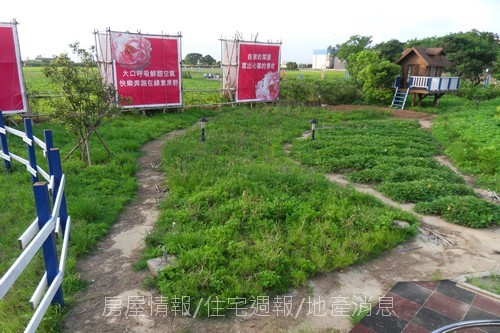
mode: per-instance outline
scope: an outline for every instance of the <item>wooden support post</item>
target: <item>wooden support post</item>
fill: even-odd
[[[423,98],[424,98],[423,95],[424,94],[418,94],[418,106],[421,107]]]
[[[33,186],[39,229],[41,230],[46,223],[50,220],[51,216],[50,204],[47,183],[45,182],[36,182]],[[53,231],[43,243],[42,248],[47,278],[48,285],[51,285],[59,271],[58,259],[56,245],[55,235]],[[52,302],[58,304],[62,307],[64,306],[62,287],[60,287],[56,293]]]
[[[439,99],[446,93],[437,93],[439,94],[435,94],[434,97],[434,101],[433,103],[434,107],[437,107],[439,103]]]
[[[412,107],[415,106],[415,102],[416,94],[412,94],[412,104],[411,102]]]

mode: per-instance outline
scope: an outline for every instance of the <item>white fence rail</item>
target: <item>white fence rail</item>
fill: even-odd
[[[24,119],[24,132],[4,125],[1,110],[0,112],[0,157],[4,160],[5,168],[10,169],[13,160],[25,165],[32,178],[37,217],[18,239],[19,246],[22,252],[0,280],[0,300],[4,297],[36,254],[42,249],[46,272],[41,279],[30,300],[31,305],[35,311],[30,321],[26,327],[24,332],[35,332],[51,303],[64,306],[62,288],[71,224],[71,220],[66,208],[65,191],[66,178],[62,171],[60,154],[58,148],[53,148],[52,135],[51,131],[45,131],[45,142],[33,136],[31,119]],[[28,159],[9,152],[7,137],[8,134],[21,138],[26,145],[28,153]],[[44,171],[36,162],[35,146],[40,147],[48,163],[49,172]],[[60,258],[58,258],[56,243],[56,233],[63,232],[62,243]],[[39,182],[39,176],[43,177],[47,182]],[[52,194],[52,206],[50,201],[49,189]]]
[[[427,90],[430,92],[441,92],[454,91],[458,90],[460,82],[460,77],[432,77],[414,76],[410,76],[410,85],[412,89],[417,88],[422,88]]]

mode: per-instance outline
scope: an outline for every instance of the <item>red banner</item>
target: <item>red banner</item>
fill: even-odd
[[[111,41],[116,87],[120,100],[120,104],[124,107],[159,107],[182,104],[180,56],[180,37],[157,36],[138,34],[111,32]]]
[[[273,44],[253,43],[247,43],[239,42],[238,82],[236,94],[236,101],[274,101],[279,98],[280,80],[279,72],[280,50],[280,45]]]
[[[9,113],[15,113],[26,112],[26,106],[27,106],[24,88],[24,83],[22,73],[22,67],[17,37],[16,25],[13,23],[0,23],[0,109],[4,114]]]

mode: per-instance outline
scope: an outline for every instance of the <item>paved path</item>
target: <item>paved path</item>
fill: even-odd
[[[452,281],[448,280],[434,281],[399,282],[381,299],[379,304],[368,313],[349,333],[429,333],[436,329],[461,321],[494,319],[500,321],[500,295],[497,299],[462,288]],[[474,328],[458,331],[462,333],[500,332],[500,327],[491,327],[487,328]]]

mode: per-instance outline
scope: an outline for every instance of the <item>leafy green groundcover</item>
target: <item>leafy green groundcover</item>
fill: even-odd
[[[342,268],[368,259],[390,249],[415,234],[416,219],[407,213],[387,207],[372,197],[329,183],[322,174],[301,167],[285,155],[283,145],[309,128],[308,120],[313,116],[326,123],[342,119],[351,115],[308,109],[262,108],[264,109],[234,110],[209,121],[206,132],[206,142],[200,144],[198,131],[170,141],[164,147],[164,167],[170,193],[162,205],[162,212],[156,229],[146,237],[147,246],[141,266],[145,267],[145,260],[162,254],[164,250],[177,257],[176,264],[160,272],[156,285],[166,297],[190,296],[191,304],[200,305],[199,314],[210,314],[208,299],[223,300],[217,308],[228,308],[230,299],[236,298],[248,301],[253,297],[285,292],[291,287],[301,286],[314,274]],[[394,226],[393,219],[410,221],[412,227],[403,230]],[[356,114],[357,117],[371,117],[372,113]]]
[[[321,129],[316,140],[298,140],[294,143],[292,155],[303,163],[314,167],[324,172],[345,172],[352,181],[372,184],[381,192],[397,201],[403,202],[428,203],[417,206],[420,211],[438,214],[451,222],[473,227],[482,227],[500,223],[499,214],[500,207],[475,197],[472,189],[466,186],[463,179],[433,159],[433,155],[439,155],[440,148],[438,143],[429,132],[421,130],[418,122],[390,119],[371,119],[341,122],[330,128]],[[437,208],[443,206],[444,202],[448,203],[445,210]]]
[[[66,195],[69,213],[72,219],[71,239],[66,266],[66,271],[63,286],[67,309],[71,307],[72,299],[85,285],[76,269],[77,258],[89,253],[100,239],[104,237],[126,203],[133,198],[137,186],[135,176],[141,146],[148,141],[164,133],[187,127],[196,122],[202,114],[202,110],[190,110],[189,112],[160,114],[151,117],[132,115],[124,115],[99,129],[99,133],[113,152],[113,156],[109,156],[95,137],[91,143],[94,165],[88,167],[78,159],[78,152],[63,163],[63,170],[67,176]],[[0,168],[0,277],[4,274],[20,253],[17,239],[36,217],[30,175],[22,164],[12,161],[12,172],[5,171],[2,164]],[[44,271],[42,256],[38,254],[10,291],[0,302],[0,332],[22,332],[29,321],[33,313],[29,305],[29,300]],[[62,158],[72,149],[75,143],[73,138],[58,124],[44,123],[34,126],[35,136],[43,138],[43,129],[52,129],[55,146],[60,148]],[[50,307],[39,329],[40,332],[57,331],[58,322],[62,312],[57,307]],[[26,158],[26,148],[21,139],[9,136],[9,150]],[[48,171],[46,164],[39,150],[36,162]],[[207,116],[214,112],[205,110]]]
[[[477,177],[478,185],[484,188],[489,188],[490,190],[500,192],[500,98],[476,104],[471,103],[457,110],[451,110],[439,116],[434,122],[432,132],[444,147],[447,155],[452,158],[456,164],[462,171],[473,174]]]

